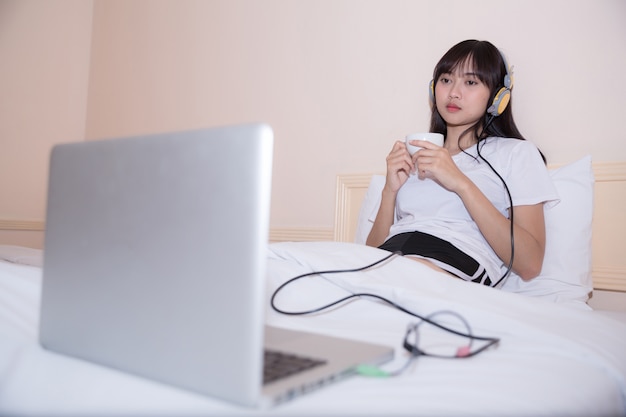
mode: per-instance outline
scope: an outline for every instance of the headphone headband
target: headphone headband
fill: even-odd
[[[504,112],[510,101],[511,96],[511,91],[513,87],[513,80],[510,69],[508,65],[507,61],[504,55],[499,51],[505,66],[506,71],[503,82],[504,87],[501,88],[495,95],[491,105],[487,110],[488,113],[495,117],[499,116]]]

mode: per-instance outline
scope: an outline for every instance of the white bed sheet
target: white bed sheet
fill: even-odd
[[[398,257],[368,272],[307,278],[288,288],[276,298],[278,303],[284,309],[302,310],[315,307],[352,291],[368,291],[385,296],[422,315],[446,309],[460,313],[470,322],[474,334],[501,337],[501,344],[472,358],[452,360],[421,357],[402,375],[392,378],[354,377],[312,393],[271,410],[246,409],[113,370],[45,351],[37,343],[38,310],[41,268],[0,262],[0,415],[52,415],[75,416],[102,415],[398,415],[448,416],[452,415],[509,416],[605,416],[626,415],[626,324],[608,315],[576,309],[460,281],[408,259]],[[407,357],[401,346],[407,325],[417,320],[378,301],[362,299],[321,314],[293,317],[278,314],[269,308],[269,293],[290,277],[313,270],[357,267],[380,258],[384,251],[348,243],[314,242],[271,244],[268,256],[268,322],[279,326],[309,330],[387,344],[396,348],[396,359],[383,367],[391,371],[404,364]],[[422,338],[429,343],[440,343],[447,339],[440,333],[423,325]]]

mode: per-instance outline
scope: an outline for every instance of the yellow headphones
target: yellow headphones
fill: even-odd
[[[495,117],[500,115],[504,112],[510,101],[510,96],[513,85],[513,77],[504,55],[500,52],[505,65],[506,73],[503,82],[504,87],[501,88],[495,95],[491,105],[487,110],[488,113]],[[435,96],[434,91],[435,83],[432,79],[429,84],[429,94],[431,105],[434,104],[434,98]]]
[[[493,100],[491,105],[486,111],[493,116],[498,116],[502,114],[506,108],[510,100],[510,96],[513,85],[513,78],[511,74],[510,69],[507,63],[506,59],[500,51],[502,58],[505,65],[506,73],[503,82],[504,86],[497,92]]]

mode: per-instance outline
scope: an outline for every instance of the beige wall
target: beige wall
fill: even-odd
[[[412,131],[427,129],[429,116],[427,88],[435,62],[452,44],[467,38],[490,39],[507,54],[516,74],[514,100],[518,123],[525,134],[539,144],[552,162],[568,162],[591,152],[597,161],[626,159],[626,146],[621,129],[611,122],[621,119],[626,86],[619,81],[619,69],[626,67],[626,2],[621,0],[551,1],[462,1],[337,0],[193,1],[111,0],[96,1],[87,136],[94,138],[264,119],[274,126],[276,135],[275,170],[272,218],[273,227],[332,227],[336,174],[384,170],[384,159],[393,141]]]
[[[452,44],[467,38],[488,39],[501,48],[515,69],[514,105],[516,118],[523,133],[541,147],[551,163],[565,163],[590,153],[596,161],[626,160],[626,141],[621,126],[626,85],[619,74],[626,65],[626,3],[622,0],[427,1],[407,0],[93,0],[93,28],[90,2],[53,0],[47,2],[0,0],[0,53],[35,55],[17,62],[9,77],[0,77],[2,92],[16,79],[26,91],[15,90],[12,104],[1,94],[2,116],[21,121],[8,123],[12,130],[6,134],[1,123],[3,145],[15,156],[0,155],[0,218],[42,219],[46,160],[49,144],[62,139],[75,140],[84,136],[89,139],[253,121],[266,121],[273,125],[276,135],[272,219],[272,228],[333,228],[336,174],[384,171],[384,159],[393,142],[409,132],[428,128],[428,85],[435,62]],[[16,26],[11,39],[5,39],[5,20]],[[88,98],[85,106],[85,75],[90,53]],[[37,66],[39,54],[45,54],[52,63]],[[14,8],[21,12],[12,17],[2,10]],[[20,151],[22,142],[32,145],[31,151]]]
[[[51,146],[59,142],[84,140],[85,128],[92,16],[92,2],[81,0],[59,0],[47,1],[25,0],[0,0],[0,230],[0,244],[18,244],[38,247],[42,245],[43,234],[40,230],[45,215],[48,157]]]

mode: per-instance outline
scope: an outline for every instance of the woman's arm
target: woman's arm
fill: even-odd
[[[377,247],[384,243],[385,240],[394,221],[395,203],[397,192],[389,191],[386,186],[383,189],[381,199],[381,203],[371,230],[366,240],[366,245],[370,246]]]
[[[514,237],[514,256],[512,268],[523,280],[529,280],[537,276],[541,271],[545,250],[545,228],[543,204],[519,206],[513,207]],[[469,181],[459,189],[458,193],[471,216],[478,226],[482,234],[498,256],[508,265],[511,255],[511,245],[510,220],[501,214],[476,186],[473,182]]]
[[[382,191],[380,206],[372,228],[366,240],[366,245],[376,247],[381,245],[385,240],[394,221],[396,196],[401,186],[405,183],[415,166],[404,142],[397,141],[394,145],[386,160],[387,168],[386,181]]]

